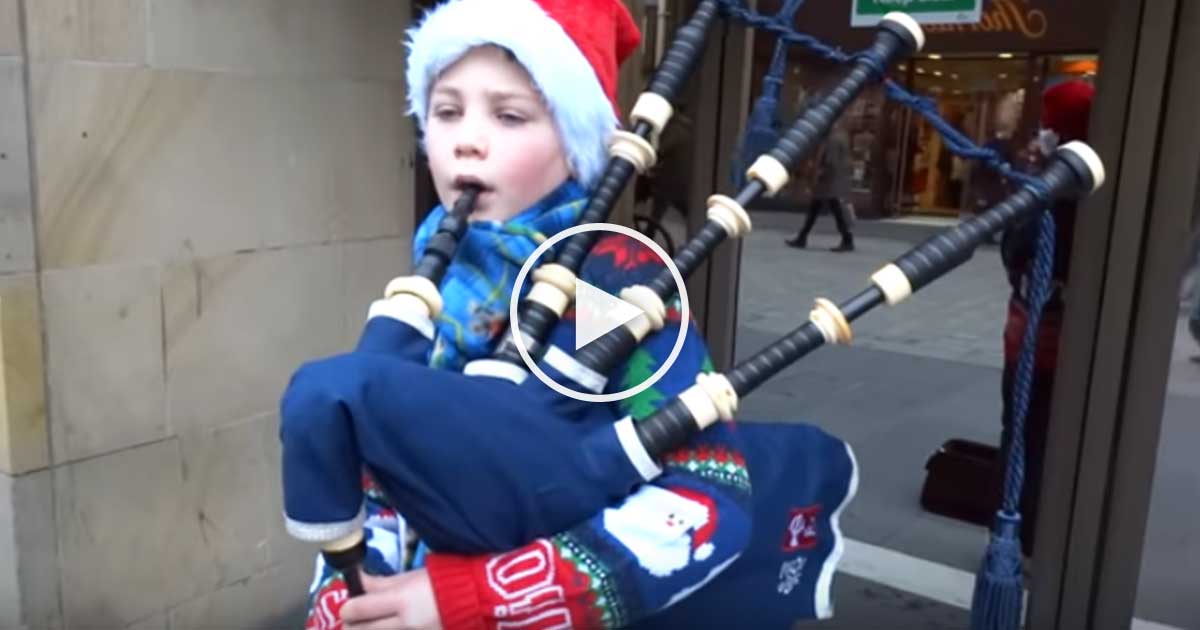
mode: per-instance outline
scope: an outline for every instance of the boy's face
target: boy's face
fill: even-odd
[[[552,117],[524,68],[510,58],[503,49],[487,46],[474,49],[444,71],[434,84],[430,98],[426,128],[426,147],[435,188],[444,206],[449,207],[459,198],[464,182],[481,183],[483,190],[477,199],[472,219],[504,221],[523,211],[562,184],[569,177],[569,167]]]

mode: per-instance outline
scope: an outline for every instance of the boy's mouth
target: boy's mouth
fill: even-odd
[[[452,188],[460,193],[468,187],[474,187],[479,189],[481,193],[491,191],[491,187],[478,178],[471,176],[458,176],[453,181]]]

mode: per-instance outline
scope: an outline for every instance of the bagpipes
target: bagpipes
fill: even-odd
[[[670,406],[666,432],[660,414],[646,427],[628,417],[614,420],[611,407],[569,400],[528,376],[512,336],[518,335],[549,374],[595,392],[604,388],[605,376],[651,332],[664,326],[665,300],[676,292],[671,274],[665,272],[645,286],[633,286],[620,294],[645,313],[587,346],[575,358],[546,341],[573,298],[575,276],[594,241],[594,233],[581,233],[568,240],[556,261],[537,268],[534,286],[521,305],[518,330],[511,330],[491,359],[469,363],[462,373],[430,369],[414,359],[430,335],[429,318],[437,312],[437,297],[430,279],[411,276],[390,282],[384,301],[371,306],[374,313],[390,310],[398,297],[415,307],[416,313],[370,320],[355,352],[305,364],[293,377],[282,403],[283,485],[288,531],[297,538],[322,543],[327,562],[345,573],[354,573],[364,554],[361,473],[364,465],[433,551],[467,554],[501,551],[565,529],[621,499],[662,472],[655,460],[680,438],[677,406],[698,411],[707,403],[716,416],[732,418],[733,401],[719,376],[707,376]],[[782,189],[793,166],[817,146],[832,124],[868,83],[882,78],[888,66],[924,44],[920,27],[906,14],[890,14],[881,22],[875,43],[857,57],[846,77],[798,118],[771,149],[747,169],[751,180],[735,198],[715,194],[709,199],[708,222],[674,259],[681,275],[690,275],[721,242],[751,229],[744,204]],[[652,143],[670,116],[669,96],[677,93],[696,62],[717,13],[717,1],[703,2],[687,25],[681,28],[649,87],[633,110],[634,131],[615,131],[610,163],[580,222],[602,222],[635,170],[645,170],[655,159]],[[447,216],[442,246],[426,254],[444,262],[459,224]],[[430,440],[429,424],[413,421],[423,416],[454,440]],[[450,462],[463,461],[474,474],[465,474]]]
[[[383,300],[374,304],[367,326],[355,352],[306,364],[295,374],[282,403],[284,505],[289,533],[298,538],[321,543],[327,561],[344,574],[352,595],[361,592],[356,570],[364,555],[361,471],[368,468],[390,500],[434,551],[469,554],[503,551],[561,531],[613,504],[662,472],[657,461],[721,419],[732,419],[738,399],[822,344],[850,342],[850,322],[883,303],[895,304],[969,258],[984,236],[1041,207],[1053,197],[1076,197],[1099,186],[1104,174],[1099,160],[1085,144],[1064,145],[1040,176],[1045,189],[1024,188],[990,210],[918,246],[872,276],[872,286],[840,305],[819,299],[807,323],[725,374],[701,374],[695,385],[643,421],[615,417],[611,407],[566,399],[528,376],[512,335],[518,335],[545,372],[595,392],[604,389],[605,376],[653,331],[663,326],[664,302],[676,292],[669,272],[622,293],[622,298],[641,306],[645,314],[588,345],[574,358],[548,341],[573,298],[574,279],[595,239],[589,232],[571,238],[555,261],[538,267],[533,288],[520,307],[521,319],[490,360],[472,362],[462,374],[427,368],[419,360],[427,349],[438,304],[435,276],[451,257],[456,234],[461,234],[469,201],[463,201],[448,215],[418,268],[428,273],[392,281]],[[882,78],[887,67],[923,44],[920,28],[904,14],[891,14],[882,20],[874,44],[857,56],[847,76],[814,103],[748,171],[749,182],[735,198],[716,195],[709,199],[708,222],[675,258],[681,275],[688,275],[725,239],[742,235],[751,227],[743,205],[782,188],[792,167],[818,144],[835,120],[870,81]],[[670,100],[693,68],[717,12],[716,0],[704,2],[677,36],[657,74],[633,111],[634,132],[617,132],[608,169],[582,217],[582,223],[603,221],[633,172],[654,163],[653,141],[670,116]],[[453,439],[432,439],[431,430]]]

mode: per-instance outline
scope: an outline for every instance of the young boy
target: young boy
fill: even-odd
[[[638,43],[638,32],[620,0],[453,0],[434,9],[411,34],[408,77],[410,107],[422,128],[436,189],[442,202],[415,233],[414,254],[419,257],[434,227],[467,184],[482,187],[470,226],[441,285],[444,309],[428,364],[457,371],[469,360],[489,356],[506,326],[509,300],[517,271],[539,242],[575,222],[607,161],[605,142],[616,125],[616,68]],[[434,554],[411,561],[405,550],[405,521],[368,482],[367,573],[393,577],[365,577],[366,594],[348,601],[341,577],[318,562],[306,628],[453,628],[586,628],[627,626],[679,603],[729,567],[744,552],[751,534],[750,485],[745,461],[728,432],[715,431],[663,461],[665,473],[624,500],[568,530],[505,553],[471,558]],[[781,595],[812,590],[816,615],[827,615],[829,562],[836,562],[836,509],[853,491],[851,482],[820,514],[805,506],[776,527],[784,549],[795,555],[812,552],[822,555],[805,577],[802,562],[792,561],[778,586]],[[579,274],[585,280],[615,295],[624,286],[649,281],[663,264],[630,238],[602,238]],[[690,325],[684,350],[665,378],[639,396],[619,402],[619,415],[645,416],[692,384],[698,371],[711,369],[701,337]],[[641,345],[637,355],[610,380],[615,391],[637,383],[665,360],[682,323],[675,308],[673,320]],[[766,567],[772,581],[782,567]],[[568,314],[559,328],[575,325]]]
[[[415,233],[414,253],[419,256],[438,221],[467,184],[481,186],[470,226],[441,286],[445,306],[429,362],[434,367],[457,370],[467,361],[489,355],[506,325],[509,300],[517,270],[541,241],[575,222],[607,161],[605,139],[617,127],[616,66],[636,47],[639,33],[619,1],[455,0],[433,10],[411,34],[408,76],[410,106],[421,126],[435,187],[442,203]],[[547,592],[540,594],[537,611],[570,617],[573,627],[622,626],[664,605],[672,595],[698,583],[741,549],[748,531],[745,502],[749,495],[744,470],[735,468],[726,484],[690,472],[663,475],[673,490],[656,489],[651,500],[638,494],[620,514],[646,516],[667,503],[693,508],[692,525],[704,521],[711,553],[693,567],[675,566],[661,558],[644,558],[641,563],[671,566],[671,577],[637,576],[638,558],[602,539],[603,515],[551,540],[536,541],[524,552],[545,560]],[[367,579],[368,594],[341,608],[349,627],[360,621],[399,615],[400,622],[440,620],[443,627],[476,627],[503,604],[509,621],[521,618],[524,594],[505,604],[501,593],[480,587],[495,576],[493,559],[430,556],[427,565],[393,579],[403,591],[376,590],[389,582]],[[404,521],[372,491],[367,572],[390,575],[404,569]],[[581,275],[616,293],[614,281],[631,282],[649,278],[662,264],[652,264],[634,242],[617,238],[601,240],[611,259],[640,260],[639,268],[613,270],[613,264],[590,258]],[[343,592],[338,576],[319,566],[308,627],[335,625]],[[626,541],[645,555],[669,555],[681,542],[689,546],[696,535],[682,526],[656,531],[628,533]],[[686,386],[707,359],[701,342],[694,332],[668,380]],[[624,401],[625,410],[679,393],[660,383],[637,400]],[[651,343],[653,361],[663,361],[662,343]],[[669,327],[657,336],[672,342],[677,330]],[[610,530],[626,528],[610,515]],[[550,591],[558,592],[557,604],[546,597]]]

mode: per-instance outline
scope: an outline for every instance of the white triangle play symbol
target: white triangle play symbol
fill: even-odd
[[[576,350],[642,314],[642,310],[630,303],[613,296],[590,284],[577,279],[575,300],[576,304]]]

